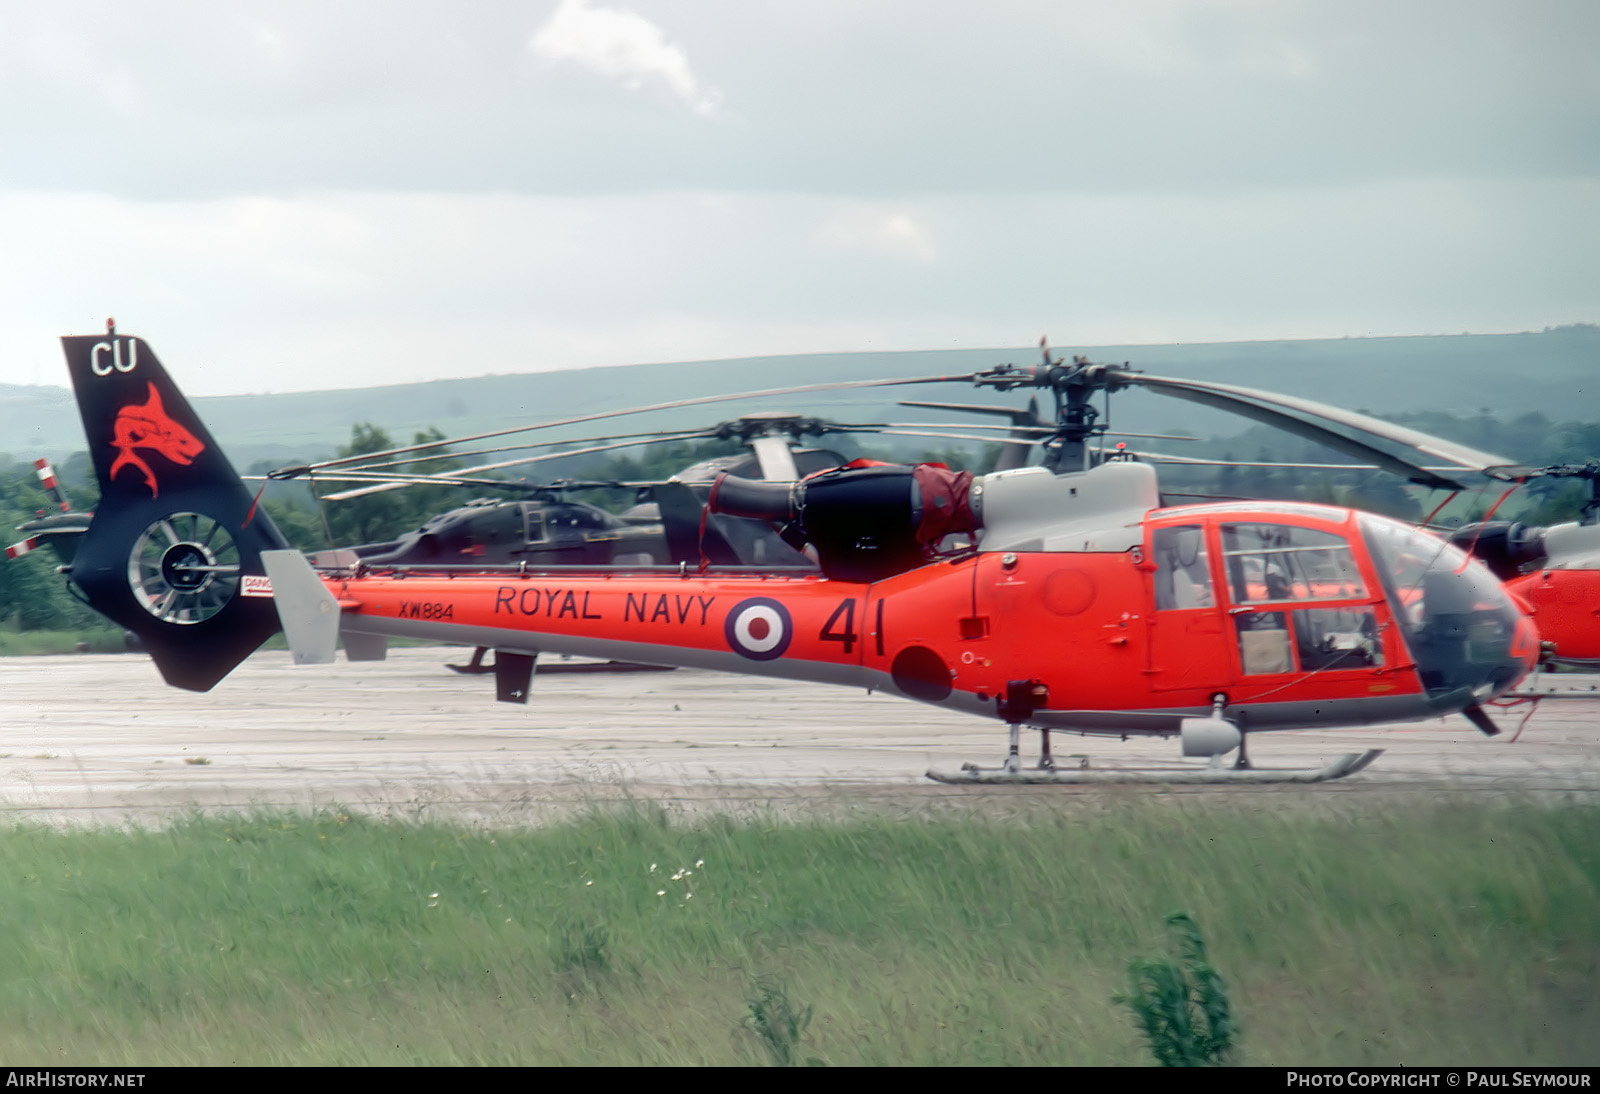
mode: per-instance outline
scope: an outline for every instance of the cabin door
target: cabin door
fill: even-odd
[[[1157,527],[1152,531],[1153,609],[1149,616],[1149,671],[1152,688],[1159,691],[1190,689],[1225,691],[1235,679],[1231,643],[1211,564],[1213,552],[1208,550],[1205,526],[1197,524]]]

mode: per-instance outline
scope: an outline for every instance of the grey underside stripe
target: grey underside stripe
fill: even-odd
[[[844,665],[784,658],[762,661],[747,658],[730,650],[709,650],[569,635],[535,634],[521,630],[465,626],[451,623],[347,614],[341,621],[341,631],[422,639],[456,645],[481,646],[521,653],[551,653],[783,678],[858,687],[868,687],[867,676],[859,665]]]
[[[1403,695],[1238,705],[1225,708],[1223,715],[1247,732],[1351,726],[1420,720],[1437,716],[1423,695]],[[1180,731],[1182,718],[1209,716],[1210,706],[1137,711],[1037,711],[1028,722],[1068,731],[1118,735],[1170,734]]]
[[[453,623],[346,614],[341,621],[343,632],[415,638],[455,645],[482,646],[513,652],[566,654],[788,679],[870,689],[909,698],[885,672],[862,667],[786,658],[758,661],[727,650],[708,650],[569,635],[533,634],[523,630],[464,626]],[[1422,694],[1256,704],[1226,708],[1224,715],[1247,731],[1337,727],[1419,720],[1437,716]],[[1179,732],[1182,718],[1209,716],[1210,706],[1129,711],[1071,710],[1038,710],[1028,720],[1028,725],[1096,735],[1164,735]],[[980,700],[972,693],[956,690],[934,705],[989,718],[998,717],[995,699]]]

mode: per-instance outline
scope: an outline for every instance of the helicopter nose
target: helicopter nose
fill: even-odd
[[[1439,713],[1449,713],[1494,698],[1512,687],[1532,669],[1537,659],[1538,637],[1525,607],[1518,605],[1490,571],[1455,547],[1425,533],[1369,515],[1362,519],[1375,560],[1382,570],[1430,708]]]
[[[1435,568],[1423,576],[1422,618],[1411,637],[1413,650],[1424,687],[1442,705],[1453,705],[1454,697],[1466,692],[1480,703],[1498,696],[1515,685],[1536,665],[1539,638],[1530,618],[1479,563],[1465,562],[1448,570]]]

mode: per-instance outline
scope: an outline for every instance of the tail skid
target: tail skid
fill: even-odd
[[[106,335],[63,337],[63,345],[100,491],[100,503],[67,572],[92,608],[143,639],[168,684],[196,691],[209,690],[280,627],[266,584],[262,552],[289,546],[239,477],[146,342],[110,329]]]

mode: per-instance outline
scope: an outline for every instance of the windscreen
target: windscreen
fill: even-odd
[[[1443,540],[1398,522],[1368,514],[1361,517],[1361,524],[1387,596],[1416,663],[1424,688],[1440,696],[1463,689],[1503,688],[1520,676],[1525,666],[1511,652],[1520,614],[1496,578],[1486,569]]]

